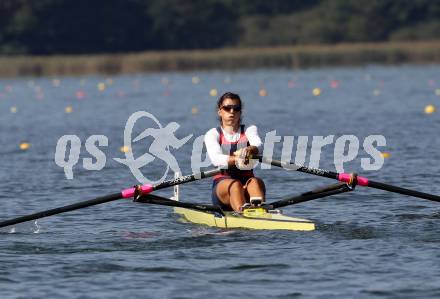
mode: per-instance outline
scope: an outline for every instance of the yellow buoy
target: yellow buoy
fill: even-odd
[[[127,153],[130,149],[131,148],[127,146],[123,146],[119,148],[120,152],[125,153]]]
[[[193,114],[197,114],[199,110],[198,109],[197,107],[192,107],[191,112]]]
[[[72,113],[73,111],[73,110],[72,106],[67,106],[65,109],[65,113]]]
[[[381,152],[382,157],[384,158],[388,158],[392,155],[390,153],[386,152]]]
[[[263,88],[262,87],[259,91],[259,95],[262,97],[268,96],[267,95],[267,90]]]
[[[217,89],[211,89],[210,92],[210,96],[215,97],[219,94],[218,93]]]
[[[321,95],[321,89],[319,88],[314,88],[312,91],[312,92],[314,96],[318,96]]]
[[[10,108],[10,112],[12,113],[16,113],[17,112],[17,108],[14,106]]]
[[[21,150],[28,150],[30,148],[31,144],[26,142],[24,142],[20,144],[19,147]]]
[[[439,96],[440,96],[440,89],[436,89],[435,92],[436,95]]]
[[[98,83],[97,87],[100,92],[101,90],[101,92],[105,90],[106,88],[106,84],[102,82]]]
[[[193,84],[197,84],[200,83],[200,78],[197,76],[193,76],[192,78],[192,82]]]
[[[430,104],[431,105],[427,105],[424,110],[425,113],[428,114],[434,113],[436,111],[436,107],[434,105]]]

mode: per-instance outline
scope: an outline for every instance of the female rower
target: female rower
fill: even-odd
[[[223,209],[228,210],[232,209],[237,212],[241,212],[244,207],[264,202],[265,192],[265,186],[263,181],[259,178],[255,177],[249,163],[251,156],[261,153],[262,143],[255,125],[247,127],[241,123],[242,111],[242,103],[239,95],[229,92],[227,92],[220,97],[217,102],[217,111],[220,123],[219,127],[213,128],[206,133],[204,139],[208,155],[212,163],[216,166],[224,169],[221,174],[215,176],[212,187],[212,200],[214,205],[218,205]]]

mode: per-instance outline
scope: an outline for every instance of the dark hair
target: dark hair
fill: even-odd
[[[238,101],[241,108],[243,108],[243,104],[239,95],[231,92],[225,92],[217,101],[217,110],[221,109],[223,103],[225,99],[229,99],[236,100]],[[218,117],[220,124],[222,124],[221,119],[221,117]],[[241,116],[240,118],[240,123],[241,121]]]

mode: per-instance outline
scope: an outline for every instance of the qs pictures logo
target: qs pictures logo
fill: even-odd
[[[161,182],[167,177],[169,170],[181,173],[178,162],[171,151],[180,148],[192,138],[193,134],[180,139],[176,137],[176,131],[181,127],[177,122],[170,122],[164,127],[153,114],[144,111],[139,111],[132,114],[127,120],[124,131],[124,146],[127,150],[124,158],[112,158],[116,161],[128,167],[136,179],[143,184],[155,184]],[[381,135],[370,135],[364,138],[362,145],[358,137],[351,135],[337,136],[333,135],[323,136],[278,136],[275,129],[265,134],[262,150],[262,154],[265,159],[271,160],[275,152],[275,148],[281,146],[281,161],[290,164],[292,160],[300,167],[304,165],[308,154],[309,167],[320,171],[319,166],[322,150],[333,151],[333,161],[337,172],[344,172],[344,165],[357,160],[361,146],[365,155],[360,160],[360,166],[366,171],[378,170],[384,165],[384,158],[377,148],[386,146],[386,138]],[[55,157],[55,163],[64,169],[66,179],[73,179],[73,167],[78,163],[82,144],[80,138],[75,135],[64,135],[57,142]],[[106,165],[106,155],[98,147],[107,147],[109,142],[105,135],[92,135],[85,141],[85,147],[88,153],[95,158],[95,162],[90,158],[83,158],[83,167],[87,170],[101,170]],[[202,168],[211,166],[211,162],[208,157],[204,158],[204,135],[194,138],[191,156],[191,168],[194,173],[199,173]],[[157,159],[166,163],[162,177],[158,180],[154,181],[145,176],[140,170]],[[140,134],[133,138],[134,128],[137,122],[142,119],[153,121],[154,126],[143,130]],[[133,143],[144,141],[146,152],[136,157],[133,151]],[[269,169],[272,165],[262,163],[260,169]],[[296,142],[296,151],[293,143]]]

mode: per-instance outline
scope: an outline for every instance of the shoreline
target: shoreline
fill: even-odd
[[[45,76],[67,76],[101,74],[109,75],[172,71],[230,70],[268,68],[304,69],[312,67],[359,66],[371,64],[421,64],[440,63],[440,41],[420,42],[357,43],[353,44],[319,45],[255,48],[233,48],[210,50],[171,51],[153,51],[136,53],[116,54],[40,56],[0,56],[0,77]]]

